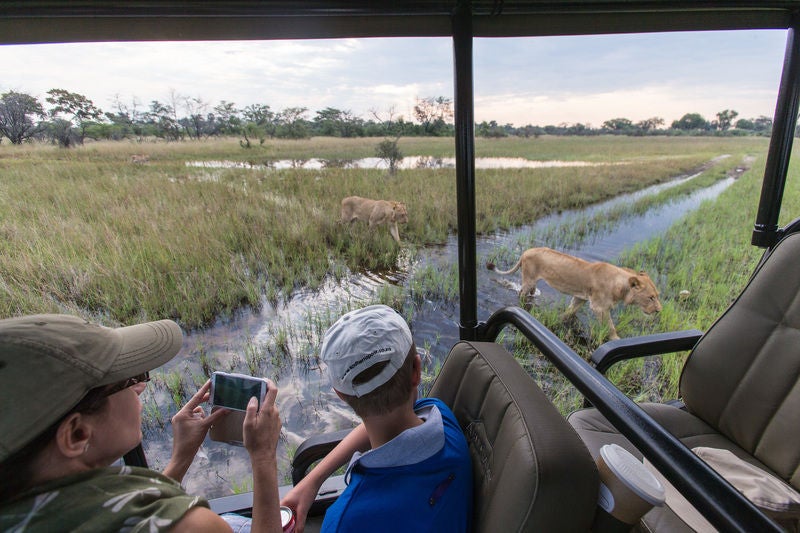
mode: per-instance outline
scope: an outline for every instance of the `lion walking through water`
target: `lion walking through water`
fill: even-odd
[[[341,201],[341,223],[351,223],[357,220],[368,222],[370,228],[379,225],[387,225],[391,235],[396,242],[400,243],[398,223],[408,223],[407,209],[404,203],[393,201],[368,199],[357,196],[348,196]]]
[[[545,247],[527,249],[515,265],[508,271],[498,271],[493,263],[487,263],[487,268],[503,275],[511,274],[521,269],[522,285],[519,295],[521,299],[534,294],[537,282],[542,279],[555,290],[572,296],[572,300],[565,314],[565,318],[575,314],[587,301],[598,319],[609,326],[609,338],[613,340],[619,338],[610,313],[611,308],[619,302],[629,305],[637,305],[647,314],[660,312],[662,307],[658,297],[660,293],[649,276],[643,271],[637,272],[631,269],[617,266],[604,262],[591,262]]]

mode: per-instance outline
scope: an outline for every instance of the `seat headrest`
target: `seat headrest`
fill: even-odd
[[[495,343],[459,342],[452,349],[433,385],[430,395],[440,398],[451,407],[467,437],[472,456],[475,487],[474,531],[587,531],[591,525],[596,506],[599,480],[594,461],[579,437],[544,394],[535,382],[503,347]]]

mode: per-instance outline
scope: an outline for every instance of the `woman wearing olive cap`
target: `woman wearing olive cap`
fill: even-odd
[[[146,468],[110,465],[141,442],[141,395],[149,378],[148,372],[173,358],[181,348],[183,334],[176,323],[166,320],[113,329],[100,326],[70,315],[37,315],[0,320],[0,403],[4,410],[0,422],[0,525],[2,531],[211,531],[231,532],[228,522],[210,510],[204,498],[187,494],[179,485],[213,422],[228,413],[222,410],[206,416],[201,404],[209,399],[208,381],[173,418],[173,455],[162,475]],[[254,487],[252,531],[281,531],[277,484],[276,449],[281,422],[274,404],[277,390],[272,383],[260,410],[254,397],[248,405],[243,428],[244,443],[252,462]]]

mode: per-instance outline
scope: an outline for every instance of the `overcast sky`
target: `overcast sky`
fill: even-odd
[[[0,93],[12,90],[28,93],[43,100],[48,89],[60,88],[86,96],[103,110],[112,110],[115,94],[129,106],[136,98],[142,110],[154,99],[168,104],[171,94],[199,98],[211,108],[224,99],[240,108],[256,103],[269,105],[274,112],[289,107],[308,107],[307,119],[326,106],[349,111],[368,119],[372,109],[385,113],[390,107],[410,120],[416,97],[453,96],[452,40],[444,38],[408,39],[366,39],[245,42],[123,43],[0,46]],[[693,32],[607,36],[476,39],[474,47],[476,121],[494,120],[519,126],[583,122],[598,127],[607,119],[622,117],[637,121],[656,116],[669,123],[692,111],[712,120],[723,109],[737,110],[740,118],[773,117],[786,37],[785,30],[734,32]]]

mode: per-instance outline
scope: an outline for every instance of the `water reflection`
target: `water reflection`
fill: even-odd
[[[234,168],[279,170],[286,169],[298,169],[321,170],[330,168],[367,169],[389,169],[388,161],[375,157],[357,159],[308,159],[266,160],[258,162],[248,161],[213,160],[209,161],[187,161],[185,166],[203,168]],[[601,166],[620,163],[552,160],[546,161],[538,161],[515,157],[486,157],[475,159],[475,167],[479,169],[522,168],[580,167]],[[403,157],[396,165],[399,169],[430,169],[455,168],[455,158],[448,157],[418,156]]]
[[[283,422],[283,433],[278,452],[281,483],[290,484],[290,455],[306,437],[354,426],[357,420],[351,410],[335,396],[317,361],[319,341],[326,327],[347,310],[374,302],[378,292],[392,287],[405,294],[411,293],[416,277],[427,271],[448,272],[458,264],[457,237],[451,236],[446,244],[422,248],[402,260],[400,270],[392,272],[354,272],[340,282],[328,280],[319,291],[299,290],[287,301],[274,305],[265,301],[259,310],[245,309],[230,317],[220,319],[212,328],[187,333],[181,353],[166,369],[189,377],[203,375],[201,360],[209,361],[216,369],[264,374],[274,380],[279,388],[278,404]],[[485,321],[493,310],[515,303],[519,287],[518,276],[500,276],[482,267],[491,253],[502,246],[519,252],[531,233],[552,224],[569,224],[578,219],[680,184],[695,177],[687,176],[581,210],[565,211],[542,219],[531,225],[477,238],[478,320]],[[614,227],[567,252],[591,260],[614,261],[618,254],[635,243],[658,235],[704,200],[715,197],[734,181],[729,179],[639,215],[626,218]],[[425,373],[434,374],[459,336],[459,304],[436,300],[425,296],[405,310],[417,345],[422,351]],[[244,449],[207,440],[184,481],[188,491],[214,497],[226,495],[243,488],[251,475],[247,453]],[[162,469],[171,451],[169,429],[155,425],[145,430],[145,449],[152,466]],[[168,393],[155,387],[147,387],[159,405],[174,409]],[[542,285],[544,298],[564,298]]]

